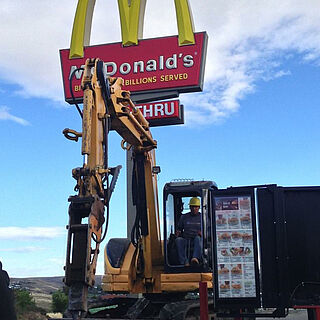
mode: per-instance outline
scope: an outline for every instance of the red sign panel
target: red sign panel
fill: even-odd
[[[173,100],[169,101],[166,101],[149,103],[137,104],[136,107],[139,108],[143,115],[149,123],[150,127],[166,125],[177,124],[183,124],[184,122],[183,111],[183,107],[178,100]]]
[[[69,49],[60,50],[60,54],[65,98],[67,102],[73,103],[69,87],[69,80],[73,71],[83,66],[87,58],[99,58],[103,61],[108,76],[121,77],[125,80],[125,89],[135,93],[145,93],[167,91],[190,92],[201,91],[203,84],[204,70],[207,42],[207,35],[205,31],[200,33],[195,33],[195,45],[179,46],[177,36],[140,40],[138,46],[123,47],[121,42],[109,44],[85,47],[84,52],[84,58],[73,59],[69,59]],[[82,98],[82,91],[80,86],[83,70],[74,71],[74,77],[72,80],[72,89],[77,102],[81,102]]]

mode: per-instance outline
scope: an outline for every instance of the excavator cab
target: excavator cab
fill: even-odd
[[[216,183],[212,181],[197,181],[181,180],[168,183],[164,186],[163,202],[163,218],[164,236],[165,272],[170,273],[208,272],[212,270],[212,262],[210,249],[211,239],[211,232],[210,207],[211,209],[210,197],[208,197],[209,190],[213,190],[217,189]],[[178,260],[176,241],[176,235],[179,221],[181,216],[189,212],[189,202],[192,197],[198,197],[200,200],[202,253],[199,266],[189,266],[181,265]],[[187,246],[187,257],[189,260],[192,255],[193,245],[192,241],[188,241]]]

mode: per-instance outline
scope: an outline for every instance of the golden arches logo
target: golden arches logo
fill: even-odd
[[[123,46],[138,45],[138,39],[142,39],[143,31],[143,26],[145,10],[146,0],[117,0],[119,10],[121,26],[122,42]],[[78,0],[78,3],[74,20],[71,41],[69,59],[83,57],[84,53],[84,46],[89,46],[93,13],[95,2],[95,0]],[[194,29],[192,15],[188,0],[175,0],[176,17],[178,29],[179,41],[179,46],[187,45],[195,43],[194,34]]]

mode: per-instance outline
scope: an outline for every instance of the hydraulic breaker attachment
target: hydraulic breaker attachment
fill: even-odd
[[[69,210],[68,238],[67,247],[66,272],[64,281],[66,285],[70,287],[69,296],[69,311],[78,314],[85,314],[87,311],[87,301],[88,287],[95,284],[94,276],[95,278],[97,259],[99,251],[99,246],[101,238],[101,228],[104,221],[104,204],[99,198],[91,196],[86,197],[72,196],[69,199],[70,203]],[[87,219],[86,223],[82,222]]]

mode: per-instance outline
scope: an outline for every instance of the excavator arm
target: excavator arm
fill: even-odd
[[[123,138],[122,147],[126,149],[132,148],[134,163],[134,201],[137,209],[135,225],[132,234],[132,240],[136,249],[136,271],[141,274],[145,285],[151,287],[154,282],[153,266],[160,263],[162,258],[157,193],[155,176],[152,171],[154,166],[154,149],[158,146],[150,133],[148,123],[130,99],[130,93],[122,89],[123,83],[123,78],[106,78],[104,64],[100,59],[88,59],[85,64],[82,81],[83,96],[82,129],[80,133],[70,129],[65,129],[63,133],[70,140],[78,140],[81,136],[82,142],[83,167],[72,169],[72,175],[77,182],[75,188],[77,195],[70,197],[67,251],[65,271],[65,284],[70,287],[69,294],[69,311],[74,319],[81,319],[87,312],[87,303],[88,287],[94,285],[99,247],[105,236],[109,218],[109,203],[121,166],[113,168],[108,167],[108,135],[110,130],[114,130]],[[105,220],[107,220],[104,233],[102,229]],[[108,183],[111,175],[112,181]]]

